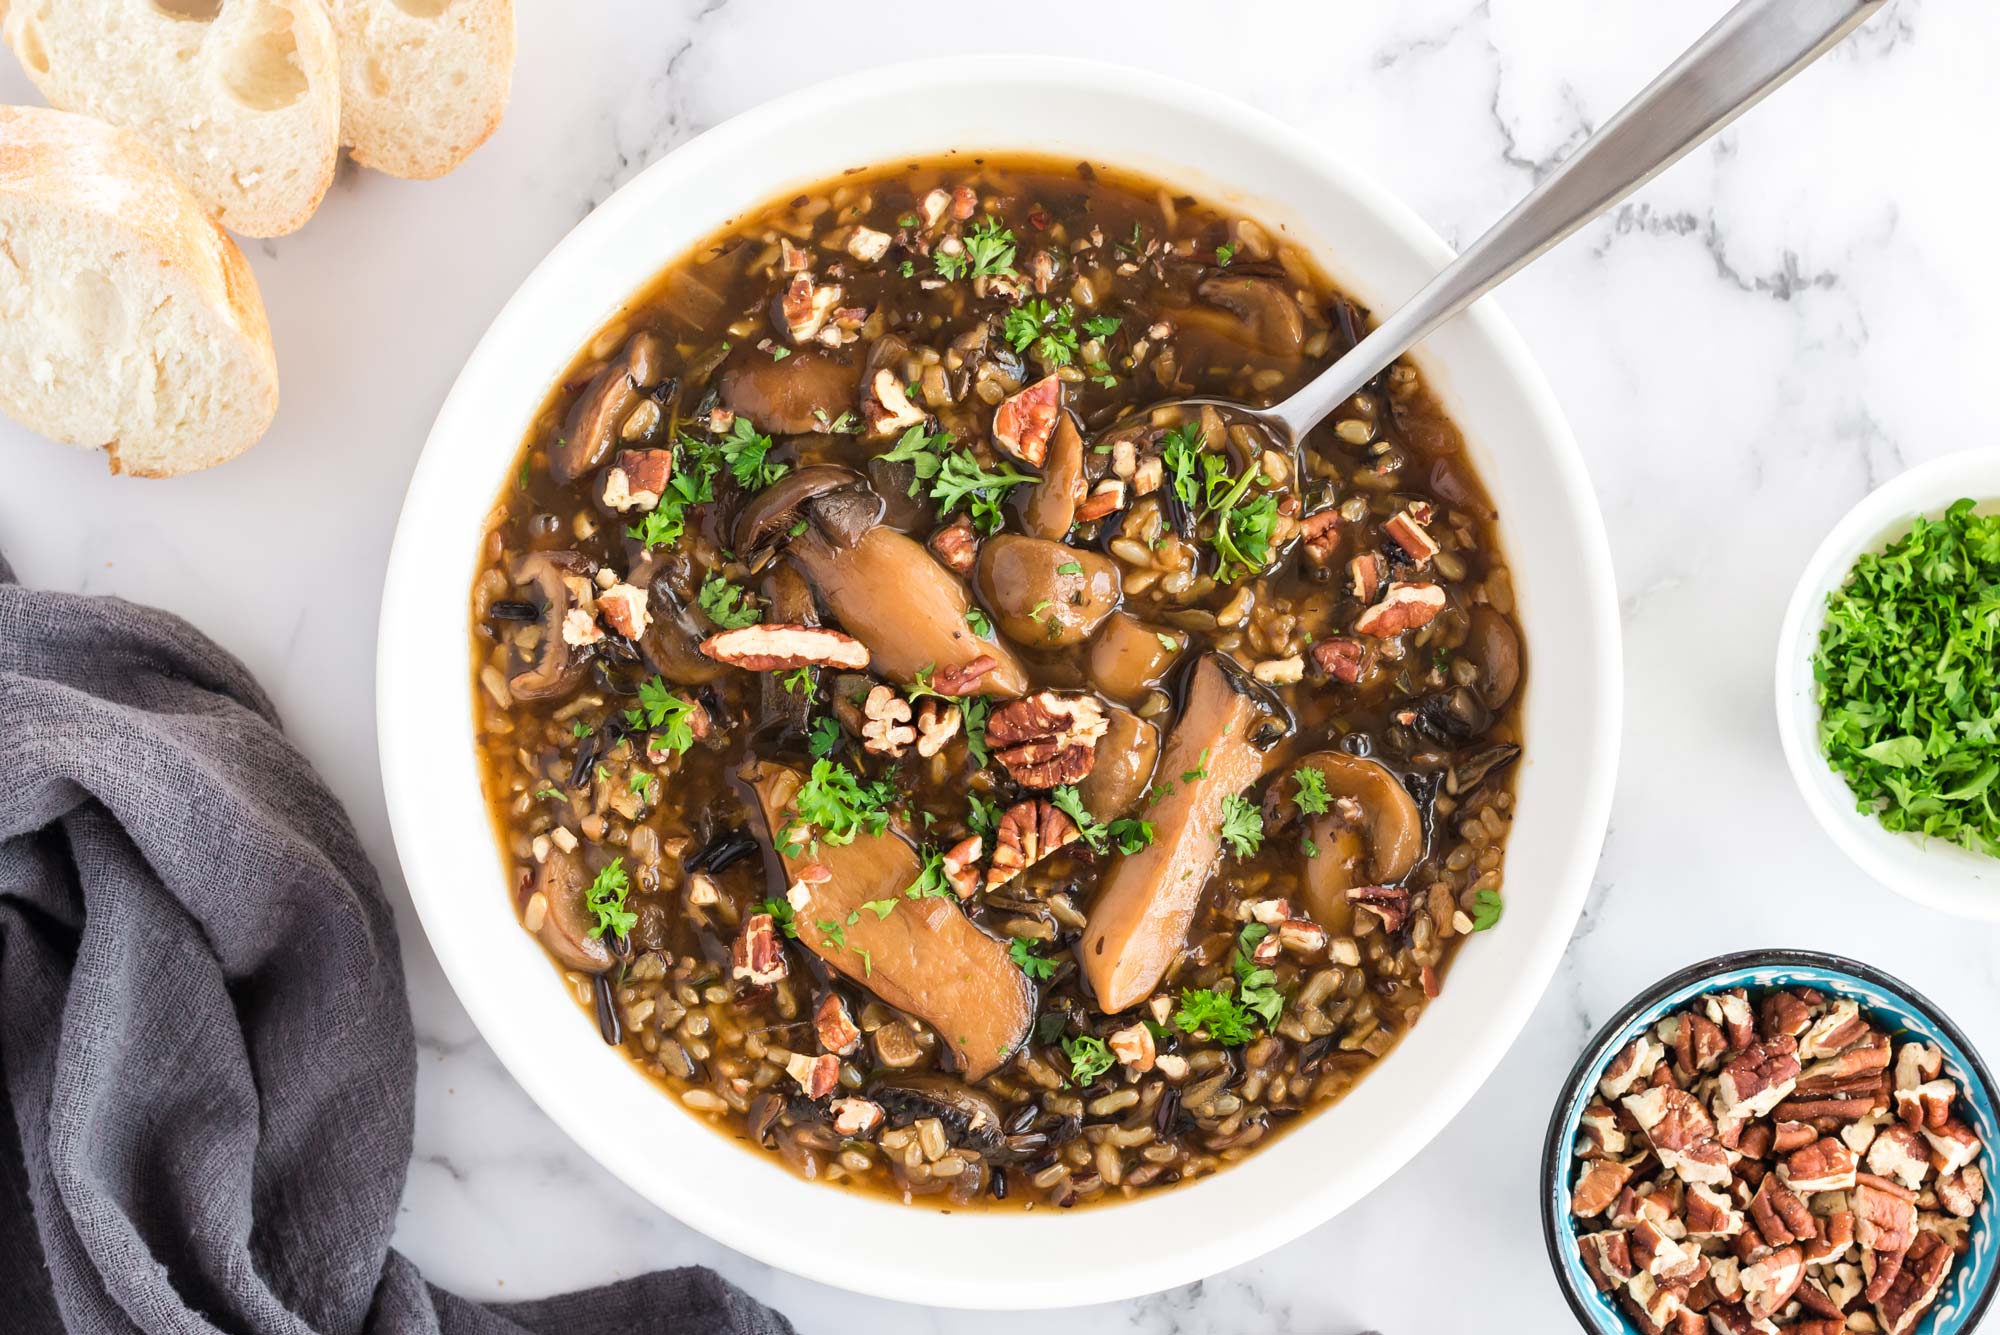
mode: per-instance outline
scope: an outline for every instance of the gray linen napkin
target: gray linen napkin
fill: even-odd
[[[0,558],[0,1075],[12,1117],[0,1118],[0,1329],[13,1333],[100,1332],[367,1335],[664,1332],[686,1335],[790,1335],[792,1326],[703,1269],[682,1269],[549,1301],[481,1307],[429,1287],[388,1244],[412,1144],[414,1043],[390,910],[344,812],[281,732],[270,702],[240,663],[176,617],[116,600],[24,591]]]

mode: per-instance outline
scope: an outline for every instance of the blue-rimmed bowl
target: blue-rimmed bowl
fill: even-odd
[[[1864,1013],[1889,1031],[1893,1042],[1927,1041],[1944,1053],[1944,1072],[1961,1088],[1961,1114],[1988,1148],[1978,1162],[1991,1181],[2000,1142],[2000,1121],[1992,1075],[1962,1032],[1927,999],[1897,979],[1858,962],[1816,952],[1765,950],[1728,954],[1687,967],[1658,982],[1630,1002],[1595,1035],[1570,1074],[1552,1115],[1544,1147],[1540,1186],[1544,1238],[1560,1287],[1583,1329],[1603,1335],[1635,1335],[1636,1328],[1611,1295],[1597,1293],[1582,1263],[1568,1204],[1579,1121],[1611,1059],[1633,1038],[1703,994],[1739,986],[1751,990],[1804,986],[1857,1001]],[[1995,1216],[2000,1210],[2000,1191],[1989,1190],[1972,1222],[1969,1251],[1956,1259],[1940,1298],[1913,1330],[1913,1335],[1956,1335],[1974,1330],[1995,1295],[1997,1270]]]

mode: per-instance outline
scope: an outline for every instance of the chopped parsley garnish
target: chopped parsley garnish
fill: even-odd
[[[639,708],[626,711],[626,722],[633,730],[650,732],[654,743],[660,748],[683,754],[693,746],[692,717],[698,706],[693,702],[669,691],[662,678],[656,676],[639,685]]]
[[[969,754],[977,768],[984,768],[990,759],[986,742],[986,729],[992,706],[991,698],[984,696],[967,696],[957,700]]]
[[[1063,1038],[1061,1047],[1071,1066],[1071,1074],[1078,1084],[1086,1086],[1093,1083],[1116,1065],[1116,1060],[1103,1039],[1090,1035],[1084,1035],[1073,1038]]]
[[[838,721],[830,716],[823,716],[813,722],[808,739],[808,752],[816,758],[829,757],[841,740],[842,732]]]
[[[954,439],[949,432],[928,433],[921,424],[906,429],[892,448],[878,457],[885,463],[907,462],[911,465],[914,478],[907,493],[916,498],[924,488],[924,483],[936,478],[941,470],[944,456]]]
[[[1218,832],[1220,839],[1231,847],[1238,857],[1253,856],[1261,846],[1264,835],[1261,811],[1257,805],[1236,794],[1225,795],[1222,805],[1222,822]]]
[[[1192,422],[1183,422],[1166,432],[1161,439],[1161,459],[1175,493],[1184,505],[1192,506],[1196,503],[1200,460],[1204,452],[1204,436],[1199,426]]]
[[[1190,1035],[1203,1030],[1215,1042],[1228,1046],[1238,1046],[1248,1043],[1256,1032],[1251,1016],[1224,993],[1209,989],[1183,989],[1181,1005],[1173,1018],[1175,1026]]]
[[[1082,323],[1082,330],[1093,338],[1101,340],[1109,338],[1116,334],[1122,323],[1121,317],[1103,316],[1087,317]]]
[[[652,796],[658,782],[656,776],[643,771],[634,771],[627,780],[630,791],[648,801],[654,800]]]
[[[1316,858],[1320,856],[1320,851],[1317,845],[1310,837],[1302,836],[1301,842],[1302,850],[1308,858]]]
[[[941,250],[934,256],[937,271],[948,280],[955,280],[963,276],[978,277],[1013,274],[1016,244],[1014,235],[992,216],[988,215],[962,235],[962,253],[948,254]]]
[[[821,933],[824,944],[829,944],[837,949],[845,949],[847,944],[845,938],[845,925],[836,920],[815,920],[813,924]]]
[[[1241,930],[1231,962],[1236,978],[1235,996],[1219,989],[1185,989],[1173,1023],[1185,1032],[1205,1031],[1212,1040],[1230,1047],[1247,1043],[1254,1036],[1259,1019],[1267,1028],[1275,1024],[1284,1006],[1284,996],[1276,987],[1275,971],[1259,966],[1252,957],[1253,948],[1269,934],[1269,927],[1261,923],[1249,923]]]
[[[1276,1023],[1284,1004],[1284,997],[1275,985],[1276,976],[1273,970],[1256,964],[1251,952],[1271,931],[1264,923],[1253,922],[1246,925],[1239,934],[1238,944],[1231,964],[1238,978],[1237,1003],[1262,1018],[1267,1028]]]
[[[720,438],[713,447],[739,484],[747,490],[761,490],[784,476],[789,470],[788,465],[770,463],[767,457],[773,446],[772,438],[757,432],[746,416],[739,414],[733,420],[729,432]]]
[[[567,795],[551,783],[545,782],[534,792],[533,796],[538,799],[551,799],[561,801],[567,800]]]
[[[1208,777],[1207,763],[1210,755],[1210,748],[1204,748],[1200,754],[1196,763],[1196,767],[1182,772],[1180,781],[1190,783]]]
[[[1078,575],[1083,572],[1080,563],[1072,561],[1059,565],[1056,569],[1057,575]]]
[[[1908,533],[1882,551],[1859,557],[1841,588],[1830,595],[1812,666],[1820,712],[1818,741],[1829,763],[1854,792],[1859,810],[1874,815],[1886,829],[1943,839],[1990,856],[2000,856],[2000,607],[2000,516],[1974,514],[1975,501],[1961,498],[1937,521],[1917,517]]]
[[[1181,646],[1179,642],[1173,635],[1162,632],[1156,632],[1155,637],[1162,647],[1169,652],[1178,652]]]
[[[1303,814],[1323,814],[1329,809],[1331,798],[1326,789],[1324,775],[1320,770],[1308,767],[1302,767],[1293,771],[1292,777],[1296,786],[1295,801]]]
[[[1030,298],[1007,312],[1003,324],[1003,337],[1017,351],[1032,351],[1034,356],[1051,369],[1069,365],[1075,357],[1078,347],[1078,335],[1072,324],[1074,309],[1067,301],[1053,304],[1042,298]]]
[[[892,785],[885,780],[864,783],[852,770],[826,759],[818,759],[793,799],[792,808],[799,821],[785,831],[786,854],[793,857],[809,842],[798,826],[804,825],[833,846],[851,844],[861,830],[878,837],[886,830],[889,817],[888,808],[896,796]]]
[[[878,919],[886,919],[895,909],[900,901],[892,898],[864,901],[862,907],[875,913]]]
[[[597,922],[587,933],[592,939],[599,938],[608,931],[621,938],[626,937],[637,921],[637,915],[625,908],[630,885],[629,877],[623,866],[623,858],[619,857],[600,870],[586,893],[586,910],[596,916]]]
[[[991,636],[993,628],[989,618],[981,608],[973,607],[965,615],[965,622],[975,635],[986,637]]]
[[[809,666],[802,666],[780,676],[780,683],[788,694],[800,694],[810,696],[814,688],[813,669]]]
[[[1267,490],[1250,497],[1250,488],[1262,478],[1261,467],[1254,463],[1240,475],[1231,475],[1226,456],[1205,448],[1205,436],[1197,424],[1185,421],[1161,437],[1161,460],[1175,494],[1187,507],[1200,507],[1200,517],[1214,526],[1208,541],[1219,557],[1218,581],[1226,582],[1261,569],[1268,559],[1277,515],[1277,497]]]
[[[1228,267],[1236,252],[1236,248],[1227,244],[1216,246],[1215,255],[1216,263],[1222,267]]]
[[[717,461],[713,452],[684,437],[676,455],[674,468],[658,506],[627,529],[627,535],[649,548],[671,544],[684,532],[688,507],[714,501],[713,479],[717,470]]]
[[[1502,915],[1504,906],[1500,893],[1488,887],[1475,892],[1472,899],[1472,918],[1474,931],[1483,932],[1496,925]]]
[[[955,893],[946,876],[942,853],[934,849],[926,848],[921,855],[923,860],[917,878],[903,890],[903,897],[910,900],[929,898],[955,898]]]
[[[779,362],[792,355],[792,350],[782,345],[775,345],[768,351],[773,362]]]
[[[1010,943],[1008,950],[1010,958],[1030,979],[1044,981],[1052,976],[1057,966],[1057,961],[1038,954],[1033,943],[1024,938],[1014,938]]]
[[[767,898],[756,905],[754,911],[764,913],[772,917],[776,925],[787,937],[797,939],[798,932],[791,906],[784,898]]]
[[[579,719],[573,722],[571,728],[572,736],[579,739],[589,735],[592,730],[590,726]]]
[[[968,828],[983,838],[991,836],[997,825],[999,806],[998,802],[982,799],[977,793],[967,792],[968,812],[966,820]]]
[[[757,624],[761,621],[762,612],[751,603],[745,591],[727,580],[719,572],[711,571],[706,577],[697,595],[698,605],[714,624],[724,630],[738,629]]]
[[[1156,828],[1149,822],[1121,817],[1108,823],[1098,822],[1084,805],[1077,788],[1065,785],[1056,787],[1051,794],[1053,804],[1076,824],[1083,839],[1094,851],[1101,852],[1115,845],[1125,856],[1137,853],[1152,843]]]
[[[964,503],[975,525],[983,535],[991,536],[1003,526],[1005,517],[1000,507],[1006,492],[1015,486],[1036,483],[1039,479],[1004,464],[994,471],[983,469],[969,452],[960,449],[945,457],[930,497],[937,502],[939,518],[948,517],[960,503]]]

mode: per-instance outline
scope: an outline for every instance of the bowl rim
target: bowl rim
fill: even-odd
[[[986,1275],[880,1260],[843,1270],[841,1257],[787,1252],[760,1231],[756,1210],[686,1195],[623,1164],[575,1112],[558,1076],[499,1021],[503,1004],[476,975],[485,966],[450,929],[448,884],[423,809],[437,759],[396,730],[436,701],[415,701],[398,654],[412,641],[415,597],[432,574],[414,565],[454,443],[476,415],[469,387],[491,381],[503,329],[511,336],[547,298],[553,271],[580,267],[585,250],[635,211],[669,167],[684,174],[842,100],[864,102],[882,87],[962,92],[969,83],[1078,87],[1137,116],[1158,109],[1314,176],[1402,254],[1441,267],[1451,250],[1411,209],[1316,140],[1258,110],[1151,71],[1073,58],[990,56],[922,60],[846,75],[767,102],[703,133],[635,176],[575,227],[527,276],[474,348],[447,398],[411,480],[390,558],[377,651],[377,732],[391,829],[415,908],[455,994],[503,1066],[564,1134],[649,1203],[738,1252],[822,1283],[880,1296],[947,1307],[1013,1310],[1115,1300],[1192,1282],[1291,1241],[1350,1206],[1402,1167],[1460,1113],[1524,1030],[1553,976],[1588,895],[1613,801],[1622,719],[1622,644],[1608,538],[1582,456],[1545,376],[1489,297],[1454,322],[1478,348],[1474,361],[1509,403],[1511,439],[1528,439],[1546,503],[1567,530],[1561,546],[1582,559],[1567,584],[1545,591],[1551,604],[1559,593],[1582,653],[1570,677],[1587,695],[1565,707],[1571,746],[1549,756],[1569,805],[1545,819],[1535,934],[1522,938],[1481,997],[1479,1042],[1463,1044],[1411,1114],[1386,1124],[1359,1166],[1343,1166],[1336,1186],[1318,1184],[1277,1199],[1228,1228],[1203,1229],[1169,1247],[1116,1249],[1099,1264],[1064,1275]],[[1257,1171],[1258,1156],[1225,1174],[1117,1206],[1121,1221],[1177,1219]],[[1037,1246],[1093,1232],[1081,1222],[1104,1212],[1038,1213]],[[1130,147],[1100,150],[1113,165],[1147,168]],[[985,1237],[975,1213],[948,1216],[970,1238]],[[1338,249],[1314,252],[1345,287]],[[1221,169],[1190,166],[1189,181],[1230,179]],[[867,1210],[911,1214],[907,1207],[863,1198]],[[757,203],[793,184],[774,175]],[[465,671],[465,732],[471,731],[470,672]],[[1544,594],[1529,590],[1520,601],[1535,606]],[[743,1153],[716,1138],[717,1154]],[[1014,145],[1019,135],[1000,132],[993,139]],[[1367,1100],[1367,1081],[1348,1101]]]
[[[1781,621],[1774,661],[1774,701],[1781,748],[1793,783],[1814,819],[1840,852],[1873,880],[1905,898],[1936,911],[1976,920],[2000,921],[2000,860],[1940,839],[1887,830],[1859,808],[1853,792],[1826,759],[1817,742],[1818,706],[1813,698],[1811,662],[1826,615],[1826,598],[1843,584],[1857,559],[1901,537],[1915,518],[1940,514],[1961,496],[1970,495],[1986,510],[2000,504],[2000,447],[1972,447],[1913,466],[1875,486],[1844,513],[1815,548],[1799,575]]]
[[[1753,968],[1794,967],[1852,976],[1900,999],[1958,1046],[1989,1105],[2000,1107],[2000,1089],[1981,1055],[1958,1025],[1924,994],[1876,966],[1828,952],[1789,948],[1755,948],[1718,955],[1686,966],[1658,980],[1618,1009],[1587,1041],[1559,1090],[1545,1133],[1538,1182],[1538,1198],[1545,1251],[1558,1286],[1573,1316],[1588,1335],[1604,1335],[1566,1268],[1561,1249],[1562,1235],[1570,1231],[1553,1206],[1559,1181],[1569,1162],[1572,1119],[1565,1115],[1582,1086],[1613,1053],[1609,1049],[1637,1017],[1675,993],[1710,978]],[[2000,1268],[1996,1268],[1967,1310],[1959,1331],[1974,1331],[2000,1289]],[[1637,1330],[1627,1321],[1625,1332]]]

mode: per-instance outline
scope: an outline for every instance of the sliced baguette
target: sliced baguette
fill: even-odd
[[[108,450],[112,471],[159,478],[209,467],[240,454],[262,436],[275,413],[278,395],[276,363],[262,301],[244,256],[164,162],[133,134],[87,117],[41,108],[0,108],[0,407],[25,425],[65,444]]]
[[[342,65],[342,137],[357,163],[401,178],[431,179],[451,171],[484,142],[498,126],[510,94],[516,43],[513,0],[327,0],[339,43]]]
[[[227,227],[245,236],[264,237],[294,232],[313,214],[331,182],[339,150],[339,59],[331,23],[318,0],[13,0],[0,2],[6,13],[0,31],[38,87],[56,107],[87,113],[133,130],[151,144]]]

